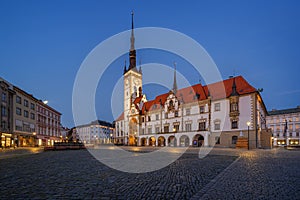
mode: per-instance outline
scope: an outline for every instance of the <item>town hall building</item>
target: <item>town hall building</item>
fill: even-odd
[[[176,68],[174,71],[174,76],[173,89],[163,94],[159,94],[152,100],[147,100],[146,96],[143,92],[142,78],[143,74],[141,68],[137,69],[136,62],[136,51],[134,45],[135,40],[134,36],[133,15],[132,16],[132,26],[130,42],[129,61],[129,67],[125,65],[123,74],[124,80],[124,110],[115,122],[114,144],[120,144],[138,146],[209,146],[236,147],[242,138],[246,139],[249,148],[267,148],[271,147],[271,131],[267,129],[266,122],[267,111],[259,91],[252,86],[241,76],[231,77],[225,80],[207,85],[198,84],[178,90],[176,80]]]

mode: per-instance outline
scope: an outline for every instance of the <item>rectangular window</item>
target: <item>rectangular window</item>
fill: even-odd
[[[143,118],[142,116],[142,122],[146,121],[145,120],[144,116]]]
[[[20,96],[16,96],[16,103],[22,104],[21,103],[22,100]]]
[[[214,106],[214,110],[216,111],[220,111],[220,103],[215,103]]]
[[[232,126],[231,124],[232,129],[237,129],[238,127],[238,123],[235,119],[233,122],[232,120]]]
[[[238,111],[238,103],[236,102],[234,102],[230,104],[230,112],[233,112]]]
[[[28,100],[24,99],[24,106],[27,107],[28,107]]]
[[[220,130],[220,121],[216,121],[214,124],[214,129],[216,130]]]
[[[27,110],[24,110],[24,117],[28,118],[29,116],[29,114]]]
[[[1,108],[1,112],[2,116],[7,116],[7,111],[6,107],[2,106]]]
[[[151,116],[148,116],[148,121],[151,121]]]
[[[152,134],[152,127],[148,127],[148,134]]]
[[[32,113],[30,114],[30,118],[34,120],[35,119],[35,115],[36,114]]]
[[[6,93],[3,92],[2,95],[2,101],[5,102],[6,102],[6,97],[7,99]]]
[[[178,117],[178,111],[175,111],[175,117]]]
[[[145,133],[145,129],[143,127],[142,129],[142,135],[146,134]]]
[[[186,125],[185,123],[185,130],[187,131],[191,131],[191,123],[187,123]]]
[[[165,119],[168,119],[168,113],[165,113]]]
[[[186,115],[190,115],[191,109],[190,108],[186,108]]]
[[[159,116],[160,115],[156,114],[156,120],[159,120]]]
[[[30,109],[31,108],[33,110],[35,110],[35,104],[31,103]]]
[[[160,133],[160,127],[155,127],[155,131],[156,133]]]
[[[206,122],[202,121],[203,122],[199,122],[199,131],[205,131],[206,129]]]
[[[205,111],[205,107],[204,106],[200,106],[200,113],[204,113]]]
[[[169,125],[165,125],[164,128],[164,133],[168,133],[169,131]]]
[[[173,127],[173,132],[178,132],[179,130],[179,124],[175,124],[173,125],[174,129]]]
[[[20,110],[22,109],[17,107],[16,109],[16,113],[17,115],[21,115],[22,110]]]

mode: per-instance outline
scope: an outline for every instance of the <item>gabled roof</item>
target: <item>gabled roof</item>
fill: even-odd
[[[236,91],[239,94],[237,95],[242,95],[255,92],[258,91],[253,87],[241,76],[237,76],[237,77],[230,78],[222,81],[210,84],[206,86],[204,86],[204,89],[207,95],[210,95],[212,99],[216,100],[217,99],[228,98],[233,92],[233,87],[234,81],[235,79]]]
[[[178,100],[184,103],[190,103],[205,100],[210,96],[212,100],[222,99],[230,97],[233,92],[233,88],[236,87],[236,95],[242,95],[257,92],[257,90],[253,87],[241,76],[236,76],[238,77],[233,77],[222,81],[210,84],[203,86],[200,84],[198,84],[177,90],[176,96]],[[170,94],[170,92],[156,96],[155,100],[152,100],[145,102],[142,108],[142,114],[146,112],[155,110],[160,109],[160,105],[165,103],[167,99]],[[135,104],[141,101],[141,97],[137,97],[134,102]],[[123,113],[116,121],[125,119]],[[233,85],[235,80],[235,86]]]

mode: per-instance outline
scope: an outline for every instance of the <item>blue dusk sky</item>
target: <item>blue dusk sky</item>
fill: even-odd
[[[70,127],[74,125],[72,113],[72,95],[73,85],[78,69],[85,58],[99,43],[116,34],[131,28],[131,10],[134,10],[134,23],[136,28],[143,27],[162,27],[172,29],[188,35],[203,46],[215,62],[224,80],[232,75],[242,75],[254,88],[263,88],[262,97],[268,110],[291,108],[300,105],[300,86],[299,82],[300,62],[300,5],[299,1],[254,0],[242,1],[204,1],[200,0],[190,1],[148,1],[126,0],[114,1],[54,0],[48,1],[28,0],[24,1],[6,0],[0,0],[0,76],[8,81],[40,99],[49,101],[49,105],[62,113],[62,125]],[[124,59],[129,59],[127,54],[122,56],[109,66],[104,77],[100,80],[96,98],[97,118],[108,121],[114,121],[113,116],[110,110],[111,92],[115,83],[123,74]],[[142,56],[142,64],[154,62],[172,66],[173,60],[177,61],[178,71],[188,77],[191,84],[197,84],[200,78],[193,70],[188,70],[184,61],[165,52],[146,50],[137,52],[137,61]],[[167,91],[166,88],[155,85],[144,86],[144,91],[150,100],[157,95]],[[120,98],[120,104],[123,105],[123,99]]]

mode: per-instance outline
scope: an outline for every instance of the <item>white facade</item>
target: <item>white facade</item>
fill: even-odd
[[[261,132],[266,130],[266,113],[264,105],[258,92],[254,89],[252,92],[244,94],[241,92],[234,96],[229,95],[224,98],[214,99],[203,92],[203,99],[194,99],[189,97],[195,96],[196,92],[194,90],[191,95],[182,97],[179,93],[184,93],[191,88],[184,88],[177,91],[176,96],[171,90],[169,93],[157,96],[155,100],[142,102],[143,97],[139,99],[137,98],[133,102],[130,110],[124,110],[124,113],[116,121],[116,129],[115,133],[116,143],[121,143],[127,145],[171,146],[186,146],[199,145],[212,146],[216,144],[222,146],[235,147],[236,139],[242,135],[247,138],[248,129],[247,122],[250,122],[249,130],[250,132],[250,145],[254,148],[258,148],[262,146],[261,141]],[[232,85],[234,81],[237,88],[242,91],[242,87],[252,88],[253,86],[241,84],[247,82],[241,77],[235,77],[222,82],[225,86]],[[226,94],[231,94],[235,86],[232,86],[230,90]],[[230,108],[236,103],[235,111]],[[198,85],[198,89],[206,86]],[[127,116],[127,120],[123,116]]]
[[[235,147],[237,141],[240,136],[248,137],[248,145],[252,148],[258,148],[266,145],[271,137],[264,137],[266,131],[266,110],[264,104],[258,91],[253,87],[241,76],[236,77],[232,77],[226,80],[204,86],[200,84],[177,90],[176,75],[176,70],[174,70],[174,78],[173,89],[167,93],[159,95],[153,100],[147,100],[145,94],[142,93],[142,74],[141,69],[136,70],[136,52],[134,48],[134,31],[132,23],[131,39],[130,37],[131,44],[129,54],[129,68],[124,67],[124,111],[116,121],[115,125],[114,142],[118,144],[149,146],[199,146],[203,145],[208,146],[218,145],[230,147]]]
[[[80,140],[85,144],[108,144],[112,143],[112,139],[114,130],[113,131],[112,125],[106,122],[98,121],[98,120],[89,124],[76,127],[76,131],[79,136]]]
[[[269,115],[267,116],[267,120],[268,128],[272,129],[273,135],[273,145],[276,146],[284,146],[288,145],[291,146],[296,145],[296,146],[300,145],[300,135],[299,137],[300,129],[300,108],[299,106],[296,108],[281,110],[275,110],[269,111]]]

